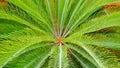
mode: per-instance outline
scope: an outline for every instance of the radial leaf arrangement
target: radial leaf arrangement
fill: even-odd
[[[120,57],[119,57],[112,51],[119,51],[120,49],[120,11],[118,10],[114,12],[108,13],[105,11],[108,9],[104,9],[104,6],[110,4],[120,2],[120,0],[0,0],[0,68],[120,68]]]

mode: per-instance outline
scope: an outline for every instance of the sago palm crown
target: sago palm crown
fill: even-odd
[[[119,9],[115,11],[113,10],[109,10],[116,6],[115,4],[119,3],[120,1],[120,0],[0,0],[0,68],[120,68],[119,52],[120,48],[120,14],[119,7],[116,8]]]

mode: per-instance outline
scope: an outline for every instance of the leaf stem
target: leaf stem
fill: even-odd
[[[59,51],[60,49],[59,54],[59,68],[62,68],[62,44],[60,42],[59,47]]]

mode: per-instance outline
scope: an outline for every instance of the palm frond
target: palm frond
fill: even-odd
[[[117,57],[113,54],[109,52],[109,51],[104,48],[97,47],[92,45],[86,45],[82,43],[79,41],[74,41],[70,42],[69,40],[70,43],[75,44],[79,46],[85,50],[93,59],[97,64],[97,67],[104,68],[115,68],[113,67],[118,68],[120,64],[118,61]],[[107,59],[106,60],[106,58],[107,58]],[[89,60],[89,59],[88,58],[88,60]],[[115,63],[115,64],[114,65],[114,63]]]
[[[70,50],[70,51],[75,58],[80,62],[83,68],[97,68],[97,67],[86,59],[82,56],[74,51]]]
[[[43,41],[43,43],[46,39],[46,42],[49,38],[49,41],[52,41],[50,37],[48,36],[44,36],[43,38],[42,33],[40,36],[39,33],[37,34],[30,29],[25,29],[23,30],[14,32],[7,35],[5,34],[6,35],[1,35],[0,37],[1,39],[0,44],[1,42],[0,47],[0,57],[4,57],[5,58],[0,58],[1,61],[0,64],[1,67],[5,65],[14,58],[18,56],[20,54],[21,54],[22,51],[28,47],[32,46],[37,43],[39,43]]]
[[[0,19],[0,35],[9,33],[14,31],[18,31],[19,30],[24,29],[25,26],[19,24],[14,22],[14,21],[7,20],[3,19]],[[12,25],[12,23],[13,23],[13,24]]]
[[[91,14],[93,14],[95,11],[99,10],[101,7],[104,6],[105,4],[108,4],[113,2],[116,2],[120,0],[110,0],[108,1],[108,0],[105,0],[103,1],[103,0],[98,0],[96,1],[96,0],[82,0],[78,2],[78,5],[76,6],[76,9],[74,9],[74,11],[76,10],[78,10],[76,11],[76,14],[73,14],[74,15],[74,18],[72,19],[72,21],[68,22],[68,25],[66,26],[66,29],[64,33],[66,33],[66,35],[64,37],[66,37],[69,33],[72,32],[76,27],[78,27],[78,25],[79,25],[84,22],[84,21],[87,20],[88,17],[91,16]],[[75,12],[72,12],[75,13]],[[77,12],[77,11],[79,11]],[[83,12],[85,12],[83,13]],[[68,30],[68,29],[70,29]],[[82,3],[82,4],[81,4]],[[72,16],[71,16],[72,17]],[[67,31],[67,32],[66,31]]]
[[[93,60],[93,59],[84,49],[79,46],[73,45],[74,44],[70,45],[72,44],[66,44],[66,46],[71,50],[69,51],[73,50],[71,51],[77,51],[75,52],[82,56],[86,59],[90,61],[89,62],[93,64],[95,66],[97,66],[97,62],[96,64],[95,60]],[[76,56],[77,55],[72,55],[75,57],[78,59]],[[69,52],[72,54],[74,53]],[[81,63],[80,60],[79,62]]]
[[[97,31],[101,29],[108,28],[106,27],[120,26],[120,21],[119,23],[120,19],[118,16],[120,16],[120,12],[116,12],[108,15],[104,15],[104,16],[93,19],[87,22],[82,24],[79,29],[80,29],[80,33],[83,34],[92,32]]]
[[[47,46],[48,47],[39,47],[28,51],[15,58],[6,65],[5,67],[15,67],[13,68],[19,67],[19,68],[23,67],[30,68],[34,67],[33,64],[35,65],[36,64],[38,63],[35,63],[39,61],[37,60],[42,61],[43,58],[48,54],[49,54],[49,50],[47,50],[45,49],[49,47]],[[39,46],[43,46],[43,43],[42,45],[40,44]],[[33,58],[33,60],[30,59]],[[44,45],[45,45],[45,44],[44,43]],[[50,49],[51,48],[49,48],[49,49]]]
[[[78,40],[83,43],[88,44],[89,44],[101,47],[109,48],[119,50],[120,48],[120,43],[119,38],[120,40],[120,34],[118,33],[112,33],[104,34],[100,33],[102,34],[98,33],[94,33],[95,34],[80,35],[82,36],[78,35],[80,36],[73,36],[70,38],[67,39],[69,40],[66,39],[65,41],[69,41],[72,40],[70,41],[74,40]]]
[[[8,19],[9,20],[16,21],[16,23],[19,23],[26,26],[31,27],[29,28],[42,32],[40,31],[44,32],[43,31],[36,27],[32,25],[28,22],[21,18],[17,16],[12,14],[13,15],[8,14],[4,12],[0,12],[0,18],[3,19]],[[10,22],[9,21],[9,23],[10,23]]]
[[[120,36],[120,12],[118,11],[113,12],[109,14],[106,14],[106,8],[103,7],[107,5],[108,4],[113,3],[120,2],[120,0],[0,0],[0,68],[120,68],[120,64],[119,59],[118,52],[115,50],[120,50],[120,40],[119,42]],[[114,52],[117,52],[117,56],[116,53]]]

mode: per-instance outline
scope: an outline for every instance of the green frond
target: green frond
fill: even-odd
[[[68,53],[67,47],[63,46],[62,47],[63,52],[61,53],[63,53],[62,56],[63,56],[62,59],[62,67],[64,68],[68,68],[69,66],[68,54],[67,51]]]
[[[76,28],[78,27],[78,25],[82,24],[84,21],[88,19],[88,17],[92,15],[93,13],[101,8],[106,4],[108,4],[113,2],[117,2],[120,0],[108,0],[110,1],[106,0],[83,0],[79,1],[77,4],[76,2],[77,5],[74,10],[72,14],[74,15],[69,17],[72,17],[70,19],[72,20],[69,20],[68,25],[67,23],[66,29],[64,33],[67,33],[63,36],[65,37],[70,33]]]
[[[45,61],[54,51],[55,47],[52,47],[51,51],[49,52],[50,53],[45,56],[44,55],[44,59],[43,57],[41,61],[38,60],[38,62],[36,66],[35,67],[35,68],[39,68],[43,66],[42,65],[46,62]]]
[[[9,33],[15,31],[19,30],[24,29],[25,26],[17,24],[18,23],[15,24],[14,21],[7,20],[3,19],[0,19],[0,35]],[[13,22],[14,24],[12,24]]]
[[[95,60],[93,60],[93,59],[84,49],[79,46],[74,45],[66,44],[67,47],[71,50],[77,51],[75,52],[79,54],[82,56],[87,59],[93,64],[97,66],[97,62],[96,64]],[[75,56],[77,55],[72,55]]]
[[[76,33],[77,35],[77,33],[82,34],[88,33],[100,30],[101,29],[108,28],[106,27],[120,26],[120,19],[119,15],[120,17],[120,12],[117,12],[107,15],[102,16],[91,20],[87,22],[82,24],[79,29],[80,29],[80,31]]]
[[[40,20],[41,22],[46,23],[46,20],[44,19],[44,17],[41,16],[45,15],[45,12],[43,11],[43,9],[39,9],[38,7],[33,0],[8,0],[8,2],[9,2],[19,7],[34,17]],[[39,11],[41,11],[39,12]],[[31,6],[32,5],[32,6]],[[30,6],[31,6],[31,7]],[[34,9],[34,10],[33,9]],[[42,13],[41,13],[42,12]],[[43,15],[42,15],[43,14]]]
[[[120,34],[118,33],[113,33],[103,34],[99,34],[95,33],[97,34],[91,34],[87,36],[89,37],[83,37],[85,38],[81,41],[84,43],[94,45],[101,47],[109,48],[117,50],[120,50],[120,43],[119,38],[120,40]],[[90,41],[87,41],[88,40]]]
[[[89,61],[79,54],[74,51],[70,50],[71,54],[80,62],[83,68],[98,68],[96,66]]]
[[[11,14],[11,15],[4,12],[0,12],[0,19],[5,19],[15,21],[14,23],[18,23],[22,25],[24,25],[30,27],[30,28],[38,31],[43,32],[43,31],[39,29],[40,28],[33,26],[35,25],[32,25],[28,22],[21,18],[13,14]],[[11,23],[10,21],[9,23]]]
[[[60,60],[59,61],[60,57],[59,55],[60,51],[59,47],[56,47],[55,51],[53,53],[50,57],[50,60],[48,61],[49,65],[48,63],[48,68],[59,68],[59,64]],[[68,56],[67,53],[67,49],[64,45],[62,48],[62,68],[68,68],[69,64]]]
[[[69,38],[64,40],[67,41],[72,40],[70,41],[74,40],[78,40],[83,43],[88,44],[89,44],[101,47],[109,48],[117,50],[120,50],[120,43],[119,38],[120,40],[120,34],[118,33],[108,33],[106,34],[102,33],[91,33],[93,34],[81,35],[79,34],[75,36],[69,37],[67,37]]]
[[[105,8],[107,6],[115,6],[112,4],[120,3],[120,0],[0,0],[0,68],[120,68],[120,56],[119,58],[120,43],[119,38],[120,40],[120,12],[118,11],[112,12],[108,14],[105,10],[110,10]]]
[[[68,15],[72,4],[72,0],[58,0],[58,17],[59,21],[58,19],[59,23],[58,21],[59,25],[60,28],[59,29],[60,33],[59,34],[61,35],[63,31],[67,17],[67,15]]]
[[[19,68],[23,67],[22,68],[26,67],[24,68],[31,68],[36,67],[34,66],[38,63],[35,63],[39,61],[37,60],[41,61],[42,61],[42,60],[45,56],[49,54],[49,50],[45,50],[48,48],[50,49],[52,47],[49,48],[49,45],[48,45],[44,47],[39,47],[41,46],[44,46],[46,44],[37,44],[40,46],[34,49],[28,51],[15,58],[6,65],[5,67],[10,68],[17,68],[15,67]],[[33,58],[32,60],[30,59]],[[28,49],[28,48],[27,47],[27,49]]]
[[[82,68],[81,64],[77,61],[77,59],[70,54],[69,63],[69,67],[67,68]]]
[[[114,55],[110,53],[108,52],[110,51],[108,51],[103,48],[96,47],[88,45],[89,46],[83,46],[84,49],[92,56],[99,66],[97,67],[104,68],[119,68],[120,67],[120,63],[118,61],[117,57]],[[107,59],[106,60],[106,58],[107,58]]]
[[[118,61],[117,57],[113,54],[108,51],[108,50],[104,48],[98,47],[91,45],[86,45],[82,43],[79,41],[71,41],[73,42],[69,42],[75,44],[79,46],[85,50],[93,59],[97,64],[97,67],[104,68],[119,68],[120,66],[119,67],[120,63]],[[88,60],[89,60],[89,59],[88,58]]]
[[[41,13],[43,13],[39,15],[45,16],[44,17],[46,22],[44,23],[30,14],[29,15],[29,11],[28,13],[27,11],[23,9],[25,7],[21,8],[23,6],[20,7],[13,3],[9,2],[9,6],[8,4],[9,7],[3,7],[0,11],[10,15],[14,15],[18,17],[27,21],[28,23],[29,21],[29,25],[30,23],[33,27],[33,25],[40,28],[40,29],[45,30],[48,32],[51,31],[53,31],[51,27],[52,27],[49,21],[48,22],[49,18],[45,18],[48,17],[44,14],[45,12],[45,10],[41,9],[38,8],[36,4],[36,7],[33,8],[35,8]],[[26,1],[25,5],[31,6],[29,5],[28,4],[28,3]],[[46,28],[47,26],[49,29],[49,30]],[[33,2],[32,0],[30,3]],[[32,11],[32,9],[30,6],[31,9]],[[43,18],[42,16],[41,18]],[[31,5],[32,5],[32,4],[31,3]],[[41,7],[42,9],[42,6]],[[38,14],[39,14],[39,13],[38,12]],[[26,4],[26,3],[27,3],[27,4]]]
[[[55,49],[53,53],[50,57],[50,60],[48,60],[48,68],[58,68],[59,66],[59,48],[57,47],[55,47]]]
[[[0,38],[1,38],[0,43],[1,43],[0,46],[0,57],[3,57],[1,58],[0,59],[1,60],[0,65],[1,67],[5,65],[14,58],[21,54],[22,51],[28,47],[32,46],[37,43],[48,41],[53,41],[51,37],[47,36],[44,35],[44,37],[41,33],[41,36],[38,31],[38,34],[29,29],[25,29],[21,31],[18,31],[11,33],[8,35],[1,35]]]

